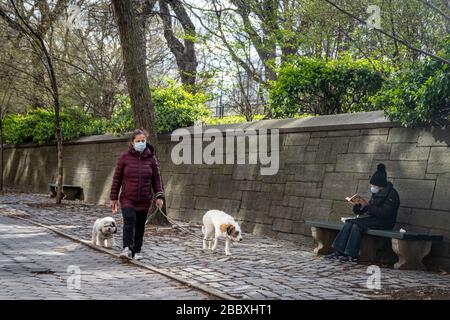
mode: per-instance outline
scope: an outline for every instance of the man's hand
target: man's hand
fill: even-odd
[[[369,204],[368,203],[368,202],[365,198],[361,197],[359,201],[359,202],[361,205],[363,207]]]
[[[163,203],[163,199],[159,198],[157,198],[155,203],[157,207],[160,207],[158,208],[162,209],[164,201]]]
[[[118,201],[116,200],[112,200],[111,199],[110,204],[112,211],[113,214],[117,212],[118,210]]]

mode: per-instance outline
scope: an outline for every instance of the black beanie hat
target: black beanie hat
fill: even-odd
[[[380,163],[377,167],[377,171],[373,174],[370,180],[370,183],[373,185],[382,187],[386,187],[387,185],[387,179],[386,168],[384,164]]]

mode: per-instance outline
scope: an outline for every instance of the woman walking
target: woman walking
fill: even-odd
[[[143,255],[141,251],[142,247],[145,227],[148,211],[154,198],[158,207],[162,208],[163,204],[164,192],[161,180],[159,164],[154,153],[154,147],[147,142],[148,133],[144,130],[136,129],[132,134],[129,143],[128,149],[120,154],[117,160],[110,193],[110,203],[113,213],[118,212],[118,200],[119,200],[123,218],[123,250],[120,255],[121,258],[128,259],[142,259]]]

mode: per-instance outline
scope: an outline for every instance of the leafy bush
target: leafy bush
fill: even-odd
[[[200,121],[211,115],[211,111],[204,106],[207,100],[207,96],[203,92],[192,93],[185,90],[182,86],[178,86],[173,82],[169,82],[169,86],[151,89],[152,99],[154,104],[156,127],[158,133],[167,133],[181,127],[192,126],[196,121]],[[134,124],[130,98],[126,95],[118,95],[118,105],[110,120],[108,122],[107,131],[115,133],[123,133],[134,129]]]
[[[208,96],[200,92],[194,94],[189,92],[171,82],[167,87],[152,89],[152,97],[154,102],[157,131],[159,133],[171,132],[177,128],[193,125],[195,121],[204,119],[212,113],[204,106]],[[133,115],[129,97],[125,95],[118,95],[117,99],[118,105],[110,119],[103,119],[95,118],[78,108],[65,108],[60,114],[63,140],[69,140],[84,136],[103,134],[108,132],[115,133],[125,133],[134,129]],[[14,144],[26,142],[35,142],[39,144],[56,142],[53,120],[54,118],[53,111],[42,109],[36,109],[24,114],[15,114],[6,116],[3,123],[5,142]]]
[[[241,115],[233,115],[231,116],[225,116],[221,118],[219,117],[210,117],[205,119],[204,122],[206,125],[210,125],[229,124],[247,122],[245,116]],[[254,116],[254,120],[260,120],[264,118],[266,116],[258,114]]]
[[[380,63],[364,59],[354,60],[347,57],[339,60],[331,60],[327,61],[322,59],[304,57],[300,57],[282,65],[278,73],[278,79],[272,85],[270,92],[270,105],[273,118],[283,118],[292,117],[297,114],[302,113],[318,114],[319,115],[372,110],[373,106],[369,103],[369,97],[374,94],[381,88],[383,81],[382,72],[374,70],[374,66],[379,70],[384,68]]]
[[[40,144],[47,143],[52,143],[56,141],[54,126],[54,116],[53,111],[40,108],[29,111],[25,114],[15,114],[6,116],[3,123],[5,142],[14,144],[26,142],[36,142]],[[78,108],[65,110],[60,113],[62,135],[64,140],[70,140],[82,136],[88,135],[101,134],[104,129],[104,125],[101,120],[94,120],[91,116],[87,115]]]
[[[212,112],[204,105],[209,97],[202,92],[198,92],[194,93],[186,91],[182,86],[177,86],[174,82],[170,82],[168,87],[152,89],[152,99],[154,103],[155,109],[156,124],[158,133],[165,133],[170,132],[178,128],[183,127],[192,126],[196,121],[200,121],[210,116]]]
[[[391,120],[398,121],[405,126],[432,124],[444,124],[448,123],[450,114],[450,70],[449,65],[440,62],[436,60],[428,59],[416,63],[407,68],[401,70],[394,74],[390,80],[385,83],[382,90],[375,96],[372,99],[374,106],[379,109],[384,109],[386,114]],[[450,40],[447,40],[447,48],[440,53],[443,56],[450,58]]]

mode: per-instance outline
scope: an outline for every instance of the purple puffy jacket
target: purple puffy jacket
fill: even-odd
[[[119,194],[119,190],[121,190],[119,201],[121,208],[132,208],[138,211],[147,212],[151,205],[154,194],[156,198],[164,198],[164,192],[160,174],[160,167],[155,155],[153,146],[147,143],[147,147],[141,154],[135,150],[131,145],[128,150],[121,153],[117,160],[111,188],[110,197],[111,200],[118,200]]]

